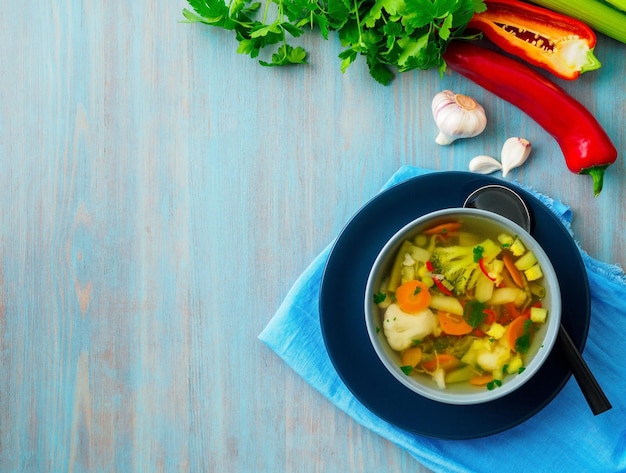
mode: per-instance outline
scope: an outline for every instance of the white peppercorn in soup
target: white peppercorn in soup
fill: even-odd
[[[469,218],[460,218],[433,225],[402,242],[373,297],[380,315],[379,327],[392,350],[398,354],[401,368],[406,376],[422,377],[442,389],[458,382],[479,389],[494,389],[501,386],[505,377],[518,375],[525,369],[526,355],[537,332],[548,320],[549,314],[542,302],[547,293],[543,283],[543,271],[533,251],[527,248],[519,236],[503,230],[497,224]]]

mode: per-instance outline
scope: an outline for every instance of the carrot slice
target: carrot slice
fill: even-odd
[[[422,365],[423,368],[428,371],[433,371],[439,367],[446,371],[456,368],[460,363],[459,359],[451,354],[444,353],[440,354],[436,354],[434,359],[423,362]]]
[[[528,318],[524,316],[519,316],[512,321],[507,327],[506,332],[506,340],[509,346],[513,350],[515,350],[516,343],[518,338],[524,335],[525,329],[525,324]]]
[[[427,235],[445,234],[454,232],[458,231],[461,227],[461,222],[448,222],[446,223],[438,224],[422,232]]]
[[[473,329],[473,327],[465,321],[465,319],[461,316],[453,314],[447,312],[439,311],[438,316],[439,324],[444,332],[449,335],[464,335],[470,333]]]
[[[402,352],[401,362],[403,366],[410,366],[415,367],[421,361],[422,357],[422,350],[418,347],[411,347]]]
[[[423,282],[416,280],[411,280],[399,286],[396,292],[396,299],[401,310],[407,313],[417,313],[427,308],[431,300],[431,295],[428,287]]]
[[[504,252],[502,258],[504,265],[514,282],[518,287],[523,288],[524,284],[520,271],[516,268],[512,257],[510,253]]]
[[[482,386],[486,385],[492,381],[494,379],[492,374],[484,374],[482,375],[476,376],[472,378],[469,380],[470,384],[477,386]]]

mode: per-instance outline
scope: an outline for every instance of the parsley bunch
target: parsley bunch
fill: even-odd
[[[336,32],[343,48],[340,54],[342,73],[360,56],[365,57],[370,73],[374,79],[383,84],[389,84],[394,76],[394,70],[401,72],[417,69],[438,68],[441,74],[446,70],[442,56],[449,41],[459,38],[474,38],[464,34],[465,27],[475,12],[485,11],[483,0],[265,0],[265,4],[252,0],[208,0],[187,0],[193,11],[184,8],[183,13],[187,23],[197,22],[233,31],[239,44],[237,52],[255,58],[266,48],[273,53],[270,61],[258,60],[262,66],[279,66],[307,63],[307,53],[302,47],[293,45],[293,39],[302,35],[305,30],[317,31],[327,40],[331,32]]]

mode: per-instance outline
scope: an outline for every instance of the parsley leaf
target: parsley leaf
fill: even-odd
[[[284,44],[279,47],[277,52],[272,55],[272,62],[270,63],[264,61],[260,61],[261,64],[265,66],[283,66],[289,64],[300,64],[306,62],[306,51],[301,47],[297,47],[295,48],[288,44]]]
[[[485,310],[487,306],[486,304],[475,300],[472,300],[467,302],[464,308],[464,320],[473,328],[477,328],[485,320],[486,316]]]
[[[374,303],[377,304],[381,303],[385,301],[387,296],[386,294],[382,292],[377,292],[379,293],[374,294],[373,299]]]
[[[479,245],[473,248],[473,258],[475,263],[478,263],[483,256],[484,250],[485,249],[481,246]]]
[[[519,353],[527,353],[530,347],[531,329],[532,323],[533,322],[529,319],[524,322],[524,331],[523,335],[517,338],[515,345],[515,350]]]
[[[498,379],[494,379],[487,384],[487,388],[488,390],[492,390],[498,387],[502,386],[502,381]]]

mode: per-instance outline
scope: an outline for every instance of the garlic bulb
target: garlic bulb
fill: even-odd
[[[501,157],[503,176],[505,178],[509,171],[522,165],[527,160],[532,148],[531,143],[526,139],[517,137],[513,137],[506,140],[502,148]]]
[[[502,169],[501,163],[493,157],[485,155],[480,155],[475,157],[470,161],[469,166],[470,171],[482,174],[489,174]]]
[[[434,119],[439,129],[439,134],[436,139],[436,142],[441,145],[448,145],[460,138],[468,138],[476,136],[483,132],[486,126],[487,121],[485,112],[483,107],[472,98],[461,94],[456,94],[449,90],[445,90],[436,94],[432,101],[432,111]]]

